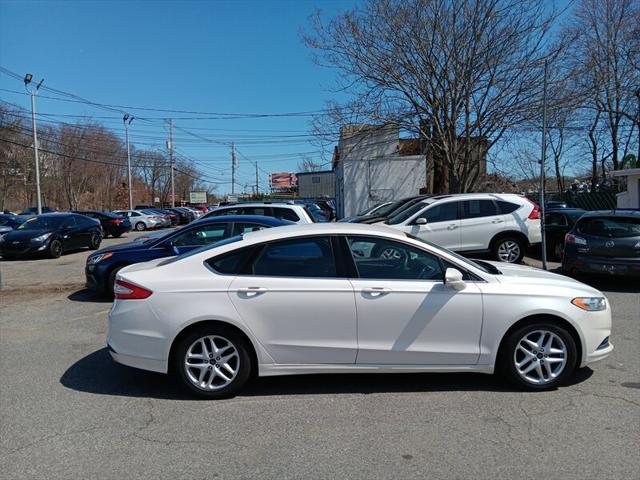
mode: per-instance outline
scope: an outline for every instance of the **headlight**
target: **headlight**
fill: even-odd
[[[589,311],[601,311],[606,309],[606,301],[604,297],[577,297],[572,300],[571,303],[576,306],[584,310]]]
[[[52,234],[53,233],[49,232],[36,237],[32,238],[32,241],[37,242],[42,242],[44,241],[52,235]]]
[[[87,262],[87,264],[92,265],[97,263],[103,260],[110,258],[113,254],[112,252],[106,252],[106,253],[95,255],[88,257]]]

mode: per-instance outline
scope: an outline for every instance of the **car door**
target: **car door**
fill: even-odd
[[[230,298],[244,321],[277,364],[354,364],[357,350],[355,298],[350,280],[338,274],[339,267],[335,260],[335,243],[330,236],[311,236],[267,243],[259,248],[245,273],[237,275],[229,289]]]
[[[195,224],[190,228],[184,228],[176,235],[168,239],[158,247],[171,249],[176,255],[184,253],[203,246],[209,245],[218,241],[222,240],[228,236],[230,229],[230,224],[226,222],[220,222],[222,223],[202,224],[201,225]]]
[[[75,220],[77,228],[77,232],[78,248],[88,247],[91,242],[91,237],[96,231],[98,227],[97,220],[95,221],[92,219],[82,215],[74,215]]]
[[[403,230],[415,236],[451,250],[458,250],[460,247],[460,237],[459,202],[455,201],[438,202],[429,206],[411,219]],[[427,222],[421,225],[419,219],[423,219]]]
[[[76,221],[75,216],[70,215],[65,218],[60,231],[62,242],[64,252],[65,251],[81,248],[82,246],[82,236],[79,230],[79,226]]]
[[[495,203],[492,199],[471,199],[462,201],[462,208],[460,226],[460,250],[465,251],[488,250],[491,240],[496,234],[509,228],[513,222],[512,216],[503,214],[497,207]]]
[[[468,280],[463,290],[456,290],[443,283],[443,271],[449,265],[432,253],[405,243],[372,236],[348,236],[345,247],[352,254],[357,276],[350,279],[354,289],[356,300],[358,335],[357,364],[400,365],[472,365],[477,363],[480,351],[479,346],[483,316],[482,294],[474,282]],[[380,254],[390,249],[397,253],[392,257]]]

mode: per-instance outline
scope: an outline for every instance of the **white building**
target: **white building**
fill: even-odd
[[[399,127],[391,125],[380,126],[362,125],[342,127],[339,144],[335,151],[333,164],[335,173],[336,199],[338,218],[352,216],[379,203],[419,194],[421,188],[426,186],[426,169],[425,156],[417,153],[415,148],[407,155],[401,145],[404,141],[399,138]]]
[[[625,178],[627,180],[622,182],[623,186],[626,182],[626,190],[617,194],[617,208],[636,208],[640,209],[640,168],[631,168],[633,169],[619,170],[611,172],[613,176]]]

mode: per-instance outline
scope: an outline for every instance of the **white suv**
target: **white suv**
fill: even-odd
[[[265,203],[258,202],[254,203],[247,203],[228,205],[219,207],[205,215],[202,219],[223,215],[256,215],[272,217],[301,224],[308,223],[315,223],[312,217],[307,211],[304,206],[299,204],[279,203]]]
[[[456,252],[475,253],[491,252],[496,259],[505,262],[516,263],[521,261],[528,247],[541,242],[539,207],[525,197],[513,194],[482,193],[484,194],[473,194],[442,195],[425,199],[386,221],[388,225]]]

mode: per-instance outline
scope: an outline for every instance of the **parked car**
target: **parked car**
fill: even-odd
[[[114,238],[118,238],[123,234],[131,231],[132,227],[130,220],[114,213],[103,211],[77,210],[79,211],[73,211],[73,213],[81,214],[99,221],[102,227],[105,237],[110,235]]]
[[[311,201],[297,201],[293,203],[302,205],[315,222],[326,222],[330,221],[330,214],[326,211],[321,208],[315,203]]]
[[[20,215],[26,216],[31,215],[37,215],[38,213],[37,207],[29,207],[20,213]],[[42,213],[52,213],[55,211],[49,207],[43,206],[41,209]]]
[[[115,210],[113,213],[129,219],[132,226],[136,231],[143,231],[147,229],[159,228],[163,223],[157,214],[149,214],[145,213],[141,210]]]
[[[102,238],[102,228],[97,220],[82,215],[66,213],[50,213],[30,217],[16,229],[5,234],[0,240],[0,254],[6,259],[22,258],[34,255],[46,255],[52,258],[56,258],[66,251],[88,247],[91,251],[99,248]]]
[[[613,211],[592,211],[584,214],[565,237],[565,249],[562,262],[563,271],[568,274],[598,274],[619,275],[631,278],[640,276],[640,211],[626,210],[617,210]]]
[[[140,212],[149,216],[156,219],[158,223],[157,226],[158,228],[162,228],[171,226],[171,221],[170,217],[166,214],[156,209],[141,209]]]
[[[385,222],[392,227],[434,243],[450,250],[467,254],[478,253],[491,253],[496,260],[515,264],[522,260],[527,248],[541,242],[539,207],[527,198],[512,194],[488,194],[465,194],[436,196],[418,202]]]
[[[387,201],[385,202],[379,203],[372,207],[370,207],[362,211],[357,214],[358,217],[371,215],[375,215],[378,212],[386,212],[387,210],[392,208],[395,202],[391,201]]]
[[[329,221],[336,221],[336,213],[335,202],[332,200],[317,200],[316,202],[318,206],[322,209],[327,213],[327,217]]]
[[[151,238],[139,239],[133,242],[114,246],[101,250],[89,256],[85,268],[86,286],[95,291],[106,294],[112,295],[115,276],[120,269],[131,264],[178,255],[202,246],[211,244],[229,237],[258,229],[287,225],[293,223],[268,217],[246,216],[222,216],[195,222],[170,232],[165,235],[157,235],[161,232],[155,232]]]
[[[195,214],[185,209],[178,207],[173,208],[166,209],[177,214],[178,218],[178,224],[183,225],[187,224],[196,219]]]
[[[559,208],[561,209],[549,210],[545,212],[545,224],[544,224],[546,240],[547,252],[551,259],[557,260],[561,260],[563,255],[564,249],[565,236],[573,227],[575,223],[586,211],[581,209]]]
[[[252,203],[246,203],[223,206],[216,209],[206,214],[203,218],[209,218],[222,215],[256,215],[273,217],[298,223],[313,223],[314,220],[311,214],[307,211],[303,205],[291,203],[265,203],[256,202]]]
[[[172,226],[176,226],[180,224],[179,215],[179,214],[175,212],[168,209],[154,209],[165,215],[169,218],[171,227]]]
[[[341,223],[324,223],[271,229],[248,233],[177,257],[137,264],[121,269],[116,278],[114,303],[110,311],[107,344],[112,358],[119,363],[161,373],[173,372],[187,390],[211,399],[235,394],[253,373],[261,376],[317,373],[376,372],[501,372],[521,389],[538,390],[554,388],[569,380],[575,369],[607,357],[614,347],[610,344],[611,312],[607,299],[598,290],[566,277],[529,267],[468,260],[438,246],[387,227]],[[387,248],[397,254],[386,256]]]
[[[569,208],[567,202],[563,201],[549,201],[545,203],[545,213],[547,211],[546,210],[557,209]]]
[[[375,213],[361,216],[350,217],[346,217],[338,221],[341,222],[358,223],[373,224],[382,222],[401,213],[401,212],[419,202],[431,197],[431,195],[416,195],[418,196],[407,197],[394,202]]]
[[[203,211],[191,207],[185,206],[183,207],[181,207],[181,208],[191,212],[194,215],[195,219],[198,219],[203,217],[204,215]]]
[[[14,230],[23,223],[28,217],[24,216],[9,214],[0,214],[0,236],[1,236],[10,231]]]

